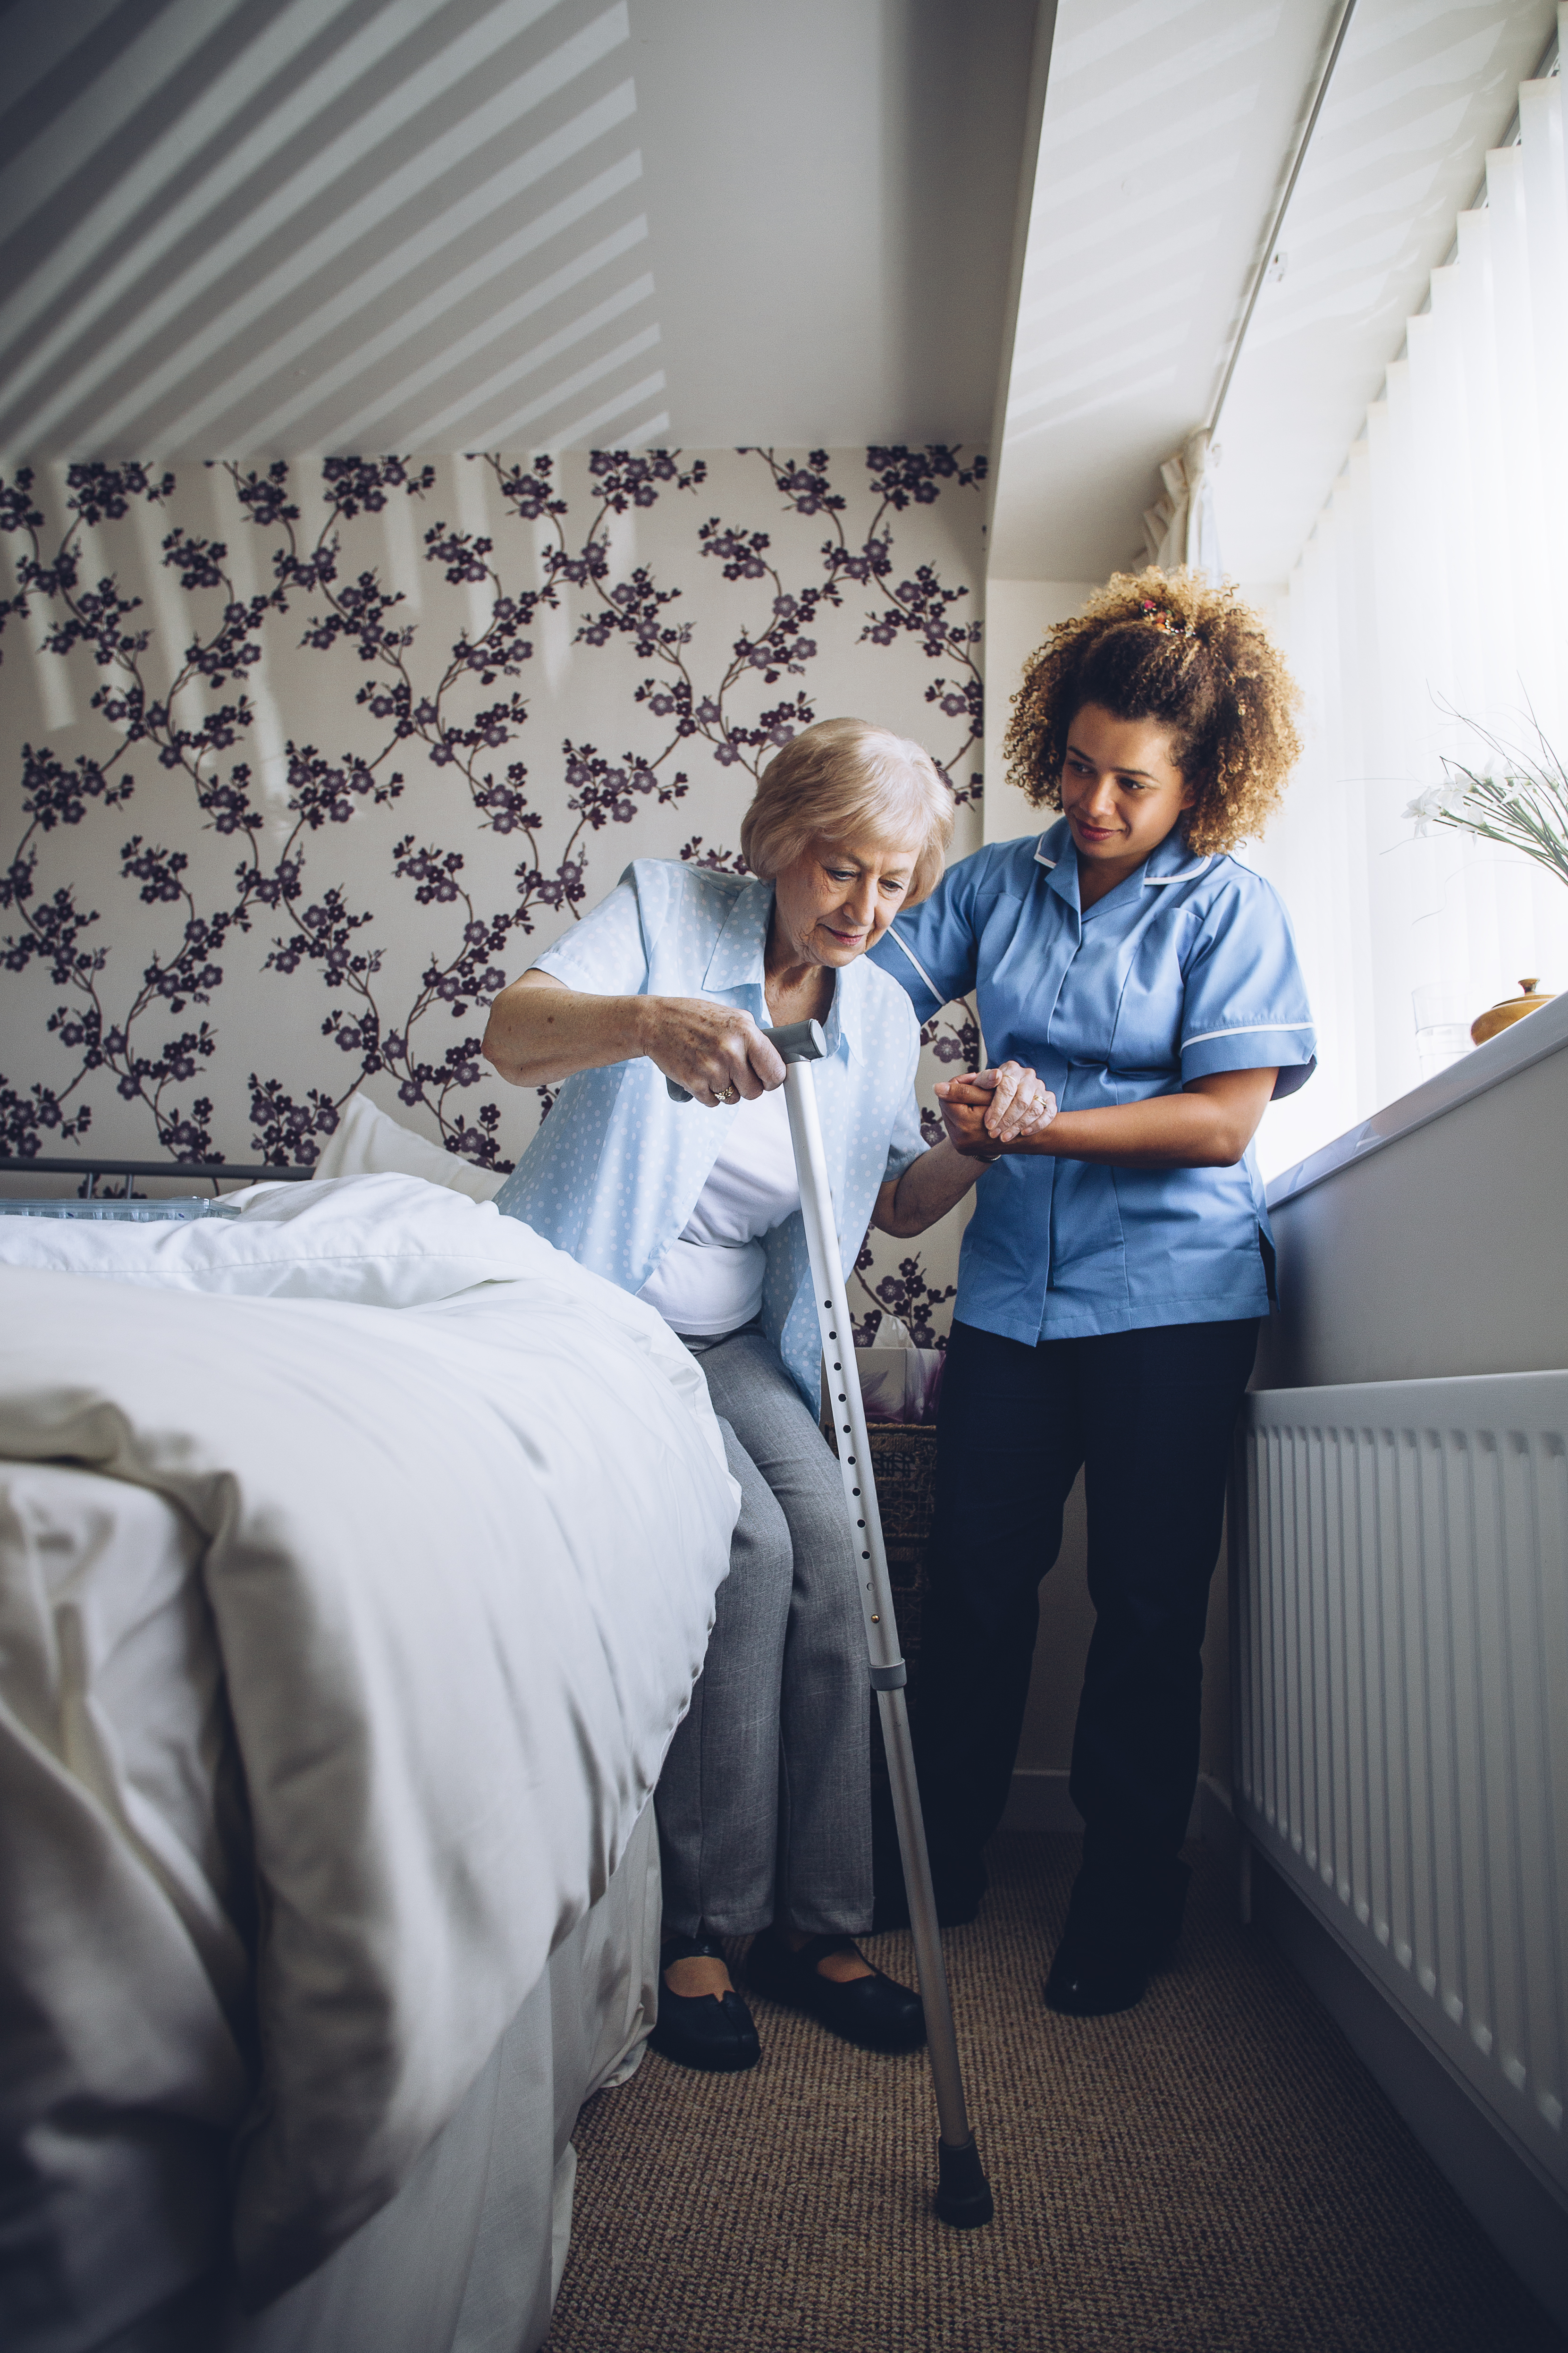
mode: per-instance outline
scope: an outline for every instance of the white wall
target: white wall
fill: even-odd
[[[1052,815],[1036,810],[1006,779],[1003,744],[1026,662],[1053,624],[1070,617],[1091,592],[1091,584],[1062,581],[1010,580],[988,577],[985,589],[985,687],[984,841],[990,842],[1042,831]]]

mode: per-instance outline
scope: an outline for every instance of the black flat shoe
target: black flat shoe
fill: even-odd
[[[675,1994],[663,1980],[663,1971],[679,1959],[689,1957],[725,1958],[721,1947],[710,1939],[679,1936],[667,1939],[661,1950],[658,2019],[648,2040],[655,2050],[676,2063],[708,2072],[742,2072],[756,2064],[762,2053],[753,2020],[741,1994],[732,1989],[722,1995],[687,1997]]]
[[[925,2040],[924,2017],[919,1996],[877,1971],[868,1977],[842,1983],[821,1976],[816,1963],[833,1952],[858,1949],[849,1936],[825,1935],[811,1938],[797,1951],[792,1951],[775,1929],[763,1930],[752,1941],[745,1964],[748,1986],[781,2003],[807,2010],[831,2031],[860,2047],[884,2052],[902,2052],[919,2048]]]

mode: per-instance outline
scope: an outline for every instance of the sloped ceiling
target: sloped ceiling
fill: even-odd
[[[1139,556],[1142,512],[1158,491],[1157,465],[1209,417],[1337,6],[1330,0],[1058,0],[996,482],[990,570],[1002,578],[1094,581]],[[1453,240],[1455,211],[1468,200],[1554,26],[1555,0],[1359,0],[1283,230],[1284,280],[1264,289],[1220,426],[1220,539],[1226,570],[1259,585],[1286,576],[1403,336],[1403,322]]]
[[[1092,580],[1135,557],[1159,463],[1209,411],[1331,18],[1331,0],[13,0],[0,8],[0,451],[19,455],[184,457],[603,446],[986,441],[1005,392],[989,570],[1019,580]],[[1387,362],[1552,26],[1553,0],[1360,0],[1282,239],[1286,270],[1260,301],[1222,425],[1218,491],[1226,567],[1258,583],[1284,576],[1348,448]],[[1042,120],[1026,121],[1036,43],[1050,61]]]
[[[1475,197],[1489,148],[1506,133],[1517,111],[1519,85],[1540,63],[1558,15],[1553,0],[1360,0],[1278,243],[1280,276],[1265,283],[1246,338],[1218,434],[1224,459],[1215,476],[1222,551],[1227,568],[1250,582],[1282,581],[1295,559],[1405,338],[1405,321],[1426,303],[1428,277],[1452,248],[1457,214]]]
[[[1331,6],[1330,0],[1058,0],[1023,276],[992,530],[991,569],[1005,577],[1098,580],[1132,555],[1159,463],[1205,416]]]
[[[1022,145],[1034,0],[11,0],[3,21],[10,98],[0,142],[0,449],[37,454],[252,455],[375,448],[574,447],[662,438],[689,446],[984,439],[990,425]]]

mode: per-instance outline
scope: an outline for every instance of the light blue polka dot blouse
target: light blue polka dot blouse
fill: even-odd
[[[735,1108],[674,1103],[659,1068],[644,1057],[573,1076],[496,1201],[502,1212],[519,1217],[588,1268],[636,1294],[686,1225],[719,1153]],[[773,886],[668,861],[636,860],[601,905],[534,962],[571,988],[596,994],[701,997],[741,1008],[767,1027],[763,960]],[[839,971],[826,1033],[827,1056],[812,1067],[846,1275],[853,1268],[882,1182],[900,1176],[924,1150],[914,1092],[920,1033],[908,993],[865,956]],[[803,1221],[798,1211],[764,1238],[767,1269],[762,1308],[763,1325],[815,1413],[817,1407],[820,1350]]]

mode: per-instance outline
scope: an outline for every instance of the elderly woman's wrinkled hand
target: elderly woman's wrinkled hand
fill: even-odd
[[[783,1083],[785,1065],[749,1014],[701,998],[664,997],[647,1000],[653,1033],[647,1050],[656,1064],[706,1108],[755,1098]]]
[[[1010,1144],[1028,1142],[1045,1132],[1057,1115],[1058,1103],[1032,1070],[1009,1060],[998,1068],[937,1083],[935,1090],[950,1142],[967,1157],[994,1158]]]

